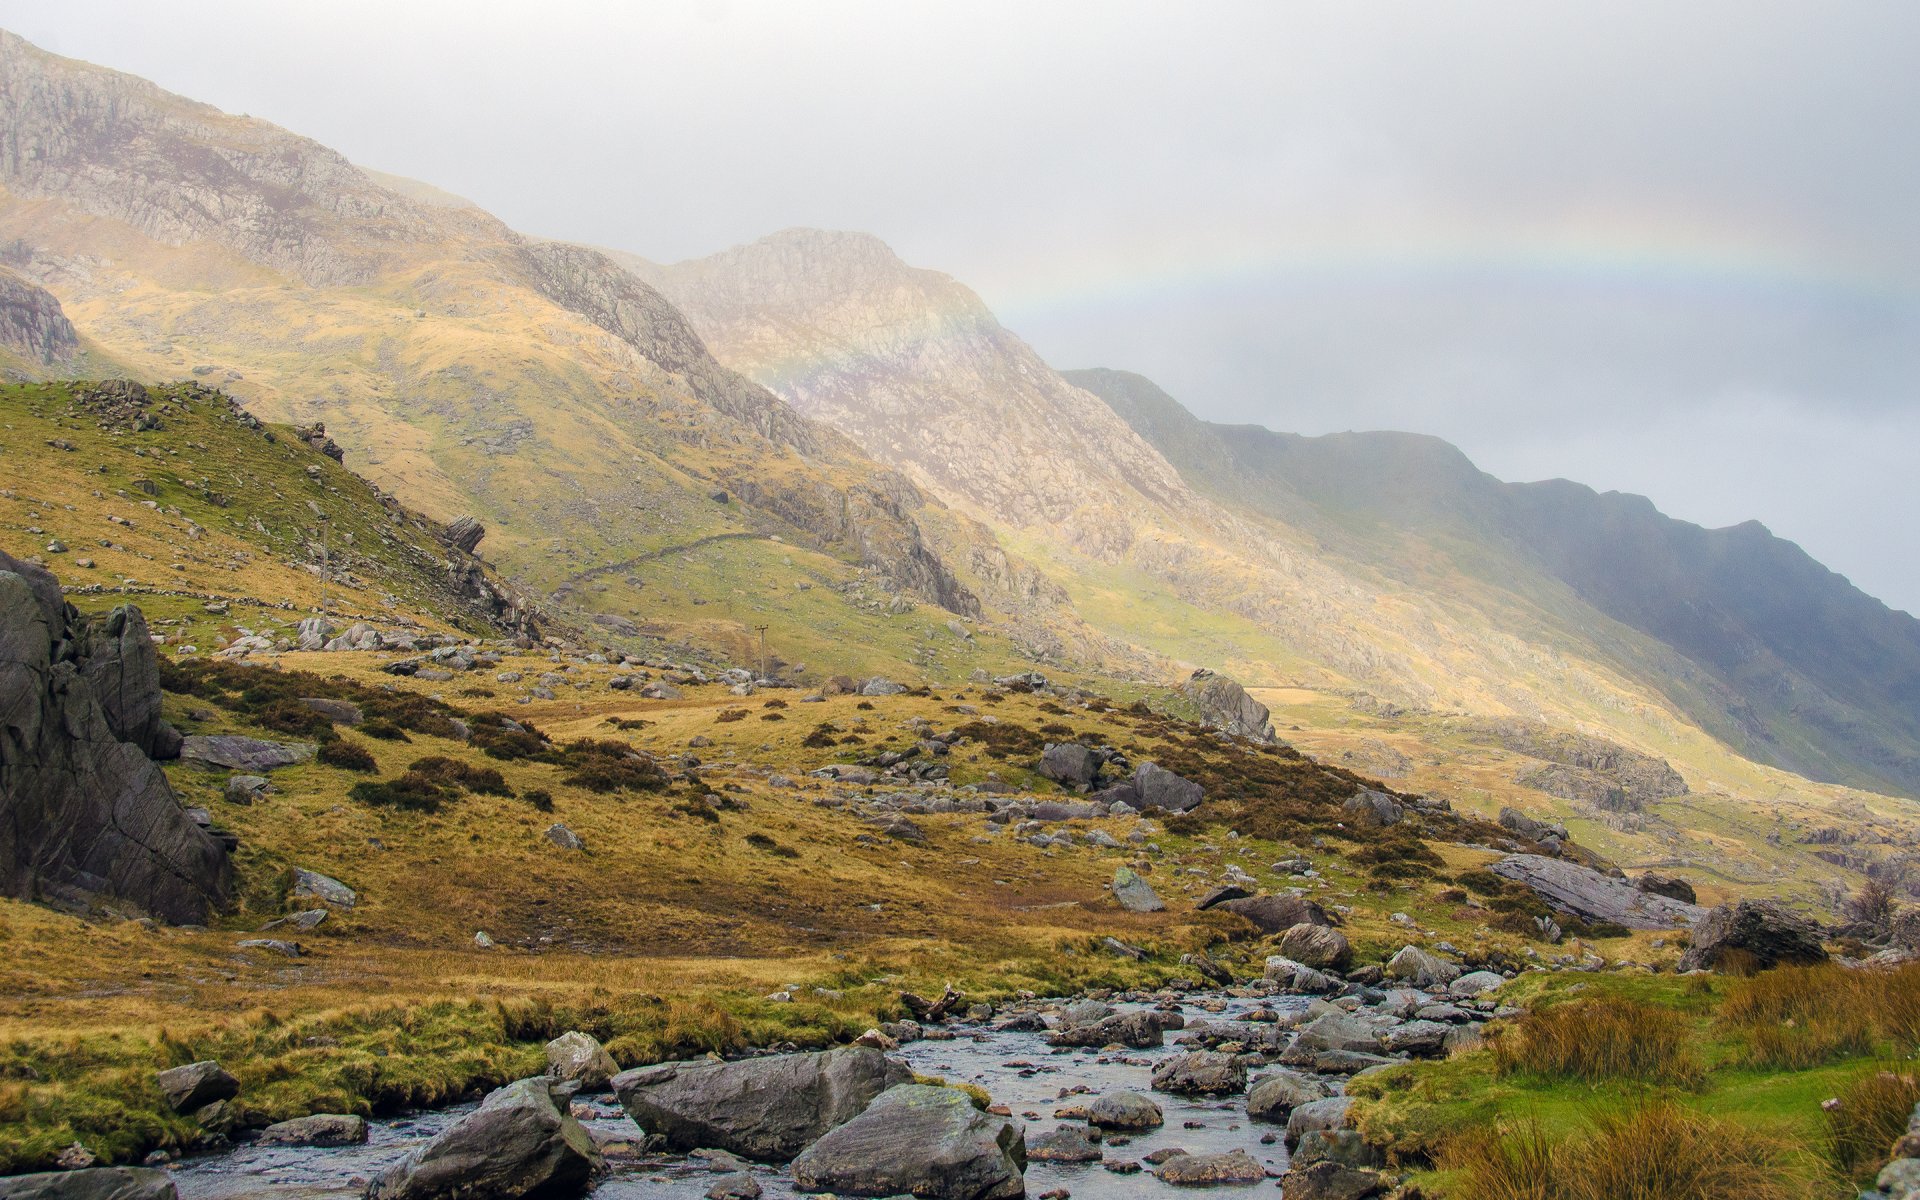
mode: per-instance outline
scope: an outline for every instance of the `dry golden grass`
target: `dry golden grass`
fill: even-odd
[[[1848,1085],[1825,1111],[1826,1123],[1822,1148],[1838,1174],[1852,1178],[1872,1177],[1889,1156],[1893,1143],[1907,1131],[1909,1118],[1920,1103],[1920,1067],[1910,1060],[1869,1070]]]
[[[1767,1068],[1805,1068],[1870,1053],[1883,1042],[1902,1056],[1920,1049],[1920,962],[1887,969],[1841,967],[1832,964],[1774,969],[1740,981],[1730,991],[1718,1012],[1721,1026],[1746,1037],[1751,1064]]]
[[[1685,1086],[1698,1083],[1706,1069],[1692,1043],[1692,1024],[1679,1012],[1626,999],[1579,1000],[1536,1010],[1490,1030],[1489,1043],[1497,1070],[1503,1074],[1528,1074],[1575,1079],[1596,1083],[1619,1080]]]

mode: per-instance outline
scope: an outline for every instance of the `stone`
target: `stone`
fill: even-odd
[[[1164,1123],[1162,1108],[1150,1097],[1133,1091],[1117,1091],[1103,1094],[1087,1105],[1087,1118],[1090,1125],[1101,1130],[1136,1131],[1158,1128]]]
[[[1278,894],[1224,901],[1214,907],[1245,917],[1266,934],[1280,934],[1298,924],[1334,925],[1326,911],[1313,901],[1289,892]]]
[[[1245,1150],[1237,1148],[1229,1152],[1212,1154],[1185,1154],[1174,1157],[1161,1164],[1156,1173],[1162,1182],[1178,1186],[1212,1186],[1263,1182],[1267,1176],[1265,1168]]]
[[[1448,985],[1449,992],[1457,996],[1476,997],[1500,988],[1508,981],[1502,975],[1488,971],[1476,971],[1461,976]]]
[[[214,1102],[230,1099],[239,1093],[239,1081],[213,1060],[203,1060],[159,1072],[155,1075],[155,1081],[168,1105],[177,1112],[192,1112]]]
[[[581,1091],[598,1092],[608,1089],[613,1076],[619,1073],[619,1067],[602,1045],[589,1034],[577,1030],[564,1033],[546,1044],[545,1049],[549,1077],[564,1082],[579,1083]]]
[[[1078,743],[1049,743],[1044,746],[1042,756],[1035,769],[1041,776],[1070,787],[1089,787],[1097,780],[1100,768],[1100,761],[1089,748]]]
[[[907,1194],[926,1200],[1016,1200],[1024,1195],[1025,1140],[1018,1123],[976,1110],[966,1093],[944,1087],[908,1084],[888,1089],[861,1114],[823,1135],[793,1161],[793,1176],[801,1190],[849,1196],[884,1197]]]
[[[302,957],[306,951],[296,943],[278,939],[244,939],[236,943],[236,947],[242,949],[257,949],[292,958]]]
[[[101,901],[115,901],[175,924],[203,924],[228,902],[232,870],[226,845],[190,819],[148,751],[162,735],[148,715],[158,713],[157,673],[150,696],[137,694],[148,671],[130,638],[145,622],[130,608],[112,637],[103,632],[111,625],[81,624],[51,573],[0,552],[0,893],[86,911]],[[88,675],[114,691],[112,719],[96,694]],[[144,747],[116,736],[115,725],[148,741]],[[108,658],[97,665],[84,656],[90,648]]]
[[[1250,1119],[1279,1123],[1286,1121],[1295,1108],[1327,1097],[1327,1089],[1315,1079],[1289,1071],[1277,1070],[1254,1080],[1248,1092],[1246,1112]]]
[[[1690,945],[1678,964],[1680,971],[1703,969],[1746,971],[1784,965],[1808,965],[1828,960],[1819,928],[1814,922],[1771,900],[1742,900],[1712,909],[1692,930]]]
[[[359,705],[350,701],[321,697],[301,697],[300,702],[313,711],[325,717],[332,723],[353,726],[361,725],[364,719],[364,713]]]
[[[1308,1102],[1295,1107],[1288,1117],[1286,1135],[1289,1146],[1297,1144],[1307,1133],[1320,1130],[1333,1130],[1347,1127],[1352,1100],[1346,1096],[1337,1096]]]
[[[472,1112],[388,1169],[368,1190],[369,1200],[509,1200],[520,1197],[580,1194],[604,1167],[604,1159],[585,1129],[556,1100],[547,1077],[537,1076],[497,1088]]]
[[[1334,977],[1285,956],[1276,955],[1266,957],[1263,974],[1265,979],[1289,992],[1307,994],[1323,994],[1337,990],[1341,985]]]
[[[368,1137],[368,1125],[363,1117],[350,1114],[315,1114],[270,1125],[260,1132],[258,1140],[261,1144],[330,1147],[364,1144]]]
[[[1229,734],[1267,743],[1276,742],[1268,708],[1251,698],[1241,685],[1227,677],[1204,668],[1195,671],[1183,687],[1185,694],[1195,703],[1203,723]]]
[[[563,823],[556,822],[545,830],[544,835],[547,840],[564,850],[580,852],[586,850],[586,844],[581,838]]]
[[[1168,1014],[1150,1010],[1137,1010],[1107,1016],[1098,1020],[1084,1023],[1065,1023],[1048,1037],[1049,1044],[1065,1047],[1101,1047],[1116,1044],[1138,1049],[1164,1045],[1164,1031],[1168,1028],[1178,1028],[1182,1019],[1176,1014]]]
[[[1570,839],[1566,825],[1556,820],[1542,820],[1529,816],[1510,806],[1503,806],[1497,817],[1498,824],[1525,839],[1536,842],[1554,844],[1563,843]]]
[[[1643,892],[1666,897],[1687,904],[1697,904],[1697,895],[1692,885],[1687,881],[1678,877],[1647,872],[1633,879],[1634,887]]]
[[[1289,1170],[1280,1180],[1281,1194],[1288,1200],[1365,1200],[1385,1194],[1392,1185],[1388,1177],[1371,1170],[1346,1166],[1325,1160]]]
[[[1401,804],[1390,795],[1370,789],[1364,789],[1342,803],[1342,811],[1349,822],[1363,828],[1381,828],[1396,825],[1403,819],[1404,810]]]
[[[290,896],[294,899],[314,900],[331,907],[351,910],[357,902],[357,893],[339,881],[328,876],[302,868],[295,868]]]
[[[470,515],[462,515],[445,527],[444,538],[447,544],[467,554],[473,554],[487,533],[485,527]]]
[[[1351,963],[1352,950],[1347,938],[1337,930],[1324,925],[1301,923],[1288,928],[1281,936],[1279,946],[1282,954],[1309,967],[1320,970],[1343,970]]]
[[[751,1175],[743,1171],[728,1174],[713,1183],[704,1194],[706,1200],[759,1200],[763,1192],[762,1185]]]
[[[110,1167],[48,1172],[0,1177],[0,1200],[178,1200],[177,1187],[165,1169]]]
[[[205,766],[259,774],[306,761],[314,757],[318,746],[312,743],[279,742],[236,735],[193,735],[182,740],[180,758]]]
[[[867,697],[882,697],[900,694],[908,690],[906,686],[884,677],[876,676],[865,681],[859,688],[859,695]]]
[[[1422,948],[1409,945],[1404,947],[1385,964],[1384,971],[1388,978],[1403,981],[1417,987],[1426,987],[1449,984],[1462,975],[1461,968]]]
[[[1204,790],[1201,785],[1187,779],[1148,760],[1136,767],[1131,783],[1137,798],[1127,801],[1142,810],[1162,810],[1174,812],[1185,812],[1199,806],[1204,800]]]
[[[1152,1072],[1151,1087],[1155,1090],[1184,1095],[1224,1095],[1237,1093],[1245,1089],[1246,1065],[1234,1055],[1210,1051],[1198,1051],[1180,1055],[1162,1062]]]
[[[1876,1188],[1888,1197],[1900,1200],[1910,1200],[1915,1192],[1920,1192],[1920,1158],[1896,1158],[1883,1167],[1876,1179]]]
[[[228,778],[224,791],[228,801],[242,805],[249,805],[263,798],[272,786],[265,776],[245,774],[235,774]]]
[[[669,1148],[683,1152],[702,1147],[723,1149],[756,1161],[787,1162],[821,1135],[861,1114],[882,1092],[911,1078],[907,1068],[868,1047],[842,1047],[821,1052],[778,1055],[728,1062],[702,1060],[666,1063],[617,1074],[611,1081],[622,1105],[642,1130],[661,1136]]]
[[[1328,1010],[1300,1027],[1295,1042],[1296,1047],[1305,1050],[1341,1050],[1373,1054],[1380,1050],[1381,1027],[1365,1017],[1336,1010]]]
[[[1253,893],[1238,885],[1230,883],[1216,886],[1208,890],[1196,904],[1196,911],[1205,911],[1228,901],[1251,898]]]
[[[1418,1019],[1390,1027],[1380,1035],[1379,1045],[1390,1054],[1403,1054],[1415,1057],[1434,1057],[1444,1053],[1448,1036],[1452,1033],[1452,1027],[1444,1023]]]
[[[1127,911],[1141,913],[1165,911],[1165,905],[1151,886],[1130,868],[1123,865],[1116,869],[1111,887],[1116,901]]]
[[[80,677],[87,682],[115,739],[138,746],[149,758],[168,759],[179,756],[181,737],[162,717],[157,656],[149,627],[138,606],[122,605],[101,616],[80,618],[72,622]]]
[[[1049,1133],[1026,1140],[1026,1150],[1029,1161],[1080,1163],[1099,1161],[1104,1156],[1101,1147],[1092,1139],[1087,1129],[1074,1126],[1062,1126]]]
[[[1487,868],[1494,874],[1525,884],[1550,906],[1585,920],[1612,922],[1633,929],[1666,929],[1693,925],[1705,915],[1704,908],[1638,889],[1628,882],[1576,863],[1540,855],[1521,854],[1504,857]]]

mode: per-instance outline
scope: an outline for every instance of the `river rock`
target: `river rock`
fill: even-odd
[[[230,1099],[239,1093],[239,1081],[213,1060],[205,1060],[157,1072],[155,1081],[167,1103],[177,1112],[192,1112],[214,1102]]]
[[[1351,963],[1352,949],[1346,937],[1337,930],[1325,925],[1302,923],[1290,927],[1281,935],[1279,946],[1282,954],[1317,970],[1343,970]]]
[[[1141,913],[1165,911],[1165,905],[1151,886],[1129,867],[1123,865],[1116,869],[1111,887],[1116,901],[1127,911]]]
[[[261,1130],[258,1140],[260,1144],[329,1147],[363,1144],[368,1140],[368,1127],[364,1118],[350,1114],[316,1114],[277,1123]]]
[[[1062,1126],[1053,1131],[1027,1141],[1026,1150],[1029,1161],[1080,1163],[1099,1161],[1103,1156],[1102,1148],[1092,1139],[1086,1127]]]
[[[1162,1182],[1179,1186],[1212,1186],[1263,1182],[1266,1177],[1266,1169],[1244,1149],[1235,1149],[1229,1152],[1212,1154],[1183,1154],[1170,1158],[1160,1165],[1156,1173]]]
[[[1808,965],[1828,959],[1817,924],[1771,900],[1742,900],[1712,909],[1692,931],[1690,947],[1681,958],[1678,969],[1764,969],[1779,965]]]
[[[519,1197],[572,1195],[583,1191],[605,1163],[587,1131],[557,1102],[547,1077],[537,1076],[497,1088],[473,1111],[381,1175],[368,1191],[369,1200],[514,1200]]]
[[[1112,1014],[1095,1021],[1080,1023],[1064,1023],[1047,1038],[1051,1045],[1066,1047],[1100,1047],[1117,1044],[1137,1049],[1163,1046],[1165,1029],[1182,1027],[1183,1019],[1179,1014],[1160,1012],[1156,1010],[1137,1010],[1128,1012]]]
[[[1204,668],[1195,671],[1184,686],[1185,694],[1195,703],[1203,723],[1230,734],[1268,743],[1276,741],[1268,708],[1251,698],[1240,684],[1227,677]]]
[[[1386,977],[1410,983],[1417,988],[1448,984],[1462,975],[1462,968],[1419,947],[1408,945],[1398,952],[1385,964],[1384,970]]]
[[[120,901],[164,921],[200,924],[227,902],[232,874],[226,846],[188,817],[159,768],[147,756],[159,729],[146,716],[158,711],[157,675],[150,695],[137,694],[147,676],[145,662],[129,640],[136,623],[134,609],[124,614],[119,635],[87,635],[51,573],[0,552],[0,893],[19,898],[39,898],[84,911],[103,898]],[[115,688],[116,721],[130,734],[147,738],[148,748],[119,738],[88,677],[90,672],[104,686]],[[112,660],[94,665],[84,656],[90,647]]]
[[[1263,934],[1280,934],[1298,924],[1334,925],[1326,911],[1313,901],[1291,892],[1226,901],[1218,904],[1215,908],[1237,914],[1253,922]]]
[[[606,1089],[620,1068],[599,1042],[589,1034],[576,1030],[564,1033],[546,1044],[545,1051],[549,1076],[564,1082],[577,1082],[583,1091],[598,1092]]]
[[[1390,1054],[1403,1054],[1416,1057],[1433,1057],[1443,1053],[1452,1027],[1440,1022],[1418,1019],[1390,1027],[1380,1035],[1379,1045]]]
[[[316,744],[272,741],[237,735],[195,735],[184,738],[180,751],[181,759],[205,766],[258,774],[306,761],[316,755]]]
[[[1153,1071],[1151,1085],[1154,1090],[1186,1095],[1221,1095],[1237,1093],[1244,1089],[1246,1081],[1246,1066],[1236,1056],[1219,1052],[1199,1051],[1180,1055],[1163,1061]]]
[[[1319,1161],[1304,1167],[1290,1169],[1280,1180],[1281,1194],[1288,1200],[1365,1200],[1385,1194],[1392,1185],[1388,1177],[1368,1169],[1348,1167],[1331,1161]]]
[[[1696,924],[1707,910],[1661,895],[1641,891],[1624,880],[1563,859],[1523,854],[1504,857],[1487,868],[1498,876],[1524,883],[1552,907],[1586,920],[1605,921],[1636,929],[1665,929]]]
[[[908,1193],[923,1200],[1014,1200],[1024,1195],[1025,1142],[1021,1128],[1015,1121],[977,1111],[965,1093],[944,1087],[908,1084],[888,1089],[862,1113],[819,1138],[792,1162],[795,1181],[805,1191],[880,1198]]]
[[[663,1137],[671,1149],[720,1148],[761,1162],[787,1162],[821,1135],[861,1114],[884,1090],[909,1081],[911,1072],[879,1051],[865,1047],[842,1047],[826,1051],[772,1056],[729,1062],[701,1060],[660,1064],[621,1073],[611,1081],[623,1107],[643,1130]]]
[[[763,1193],[762,1185],[749,1173],[742,1171],[728,1174],[713,1183],[704,1194],[707,1200],[759,1200]]]
[[[165,1170],[125,1167],[57,1171],[0,1177],[0,1200],[177,1200],[178,1192],[174,1182]]]
[[[1304,994],[1323,994],[1337,990],[1341,984],[1333,977],[1283,955],[1274,955],[1266,958],[1264,965],[1264,978],[1289,992]]]
[[[1204,801],[1204,790],[1201,785],[1149,761],[1138,764],[1132,778],[1132,786],[1137,798],[1128,802],[1141,809],[1157,809],[1175,812],[1186,812],[1198,806]]]
[[[1312,1101],[1296,1106],[1288,1117],[1286,1135],[1288,1145],[1296,1145],[1308,1132],[1346,1128],[1352,1099],[1344,1095]]]
[[[1298,1169],[1316,1162],[1329,1161],[1351,1168],[1372,1168],[1384,1165],[1384,1156],[1357,1131],[1348,1129],[1307,1132],[1290,1154],[1291,1165]]]
[[[1088,1122],[1095,1128],[1125,1131],[1137,1131],[1161,1127],[1164,1119],[1161,1108],[1153,1099],[1141,1093],[1132,1091],[1117,1091],[1101,1095],[1087,1106]]]

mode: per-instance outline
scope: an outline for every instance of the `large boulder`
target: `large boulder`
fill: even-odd
[[[134,609],[124,613],[116,637],[87,635],[50,572],[0,553],[0,893],[83,909],[114,901],[174,923],[203,923],[227,902],[232,874],[226,846],[190,818],[143,746],[119,738],[87,675],[120,688],[116,721],[151,742],[159,738],[157,677],[150,697],[134,693],[144,671],[126,640],[131,628],[145,624]],[[105,665],[91,665],[89,647],[119,656]]]
[[[708,1061],[672,1062],[625,1072],[613,1077],[612,1084],[624,1109],[644,1131],[661,1136],[672,1149],[683,1152],[698,1148],[722,1149],[757,1161],[786,1162],[823,1134],[861,1114],[883,1091],[911,1080],[910,1071],[875,1048],[848,1046],[821,1052],[780,1055],[730,1062]]]
[[[1420,987],[1449,984],[1461,976],[1462,968],[1422,948],[1408,945],[1398,952],[1385,964],[1384,973],[1389,978]]]
[[[190,1113],[212,1103],[229,1099],[238,1094],[240,1087],[238,1080],[215,1061],[204,1060],[157,1072],[155,1081],[167,1103],[177,1112]]]
[[[1326,1086],[1311,1077],[1284,1070],[1276,1070],[1256,1079],[1248,1091],[1247,1114],[1252,1119],[1273,1122],[1285,1122],[1294,1108],[1328,1097]]]
[[[924,1200],[1012,1200],[1024,1196],[1025,1139],[1019,1123],[979,1111],[964,1092],[943,1087],[909,1084],[886,1091],[860,1115],[825,1134],[793,1161],[793,1175],[801,1190],[848,1196],[883,1197],[909,1194]]]
[[[1157,912],[1165,910],[1165,905],[1151,886],[1134,871],[1124,865],[1117,868],[1111,886],[1116,901],[1127,911],[1139,913]]]
[[[1077,743],[1045,744],[1036,770],[1042,776],[1069,787],[1087,787],[1092,785],[1098,777],[1101,761],[1088,746]]]
[[[354,1114],[314,1114],[273,1124],[260,1131],[258,1143],[268,1145],[331,1147],[364,1144],[368,1138],[368,1127],[365,1118]]]
[[[1237,1056],[1221,1052],[1198,1051],[1180,1055],[1163,1061],[1153,1071],[1150,1084],[1154,1090],[1186,1095],[1224,1095],[1237,1093],[1245,1089],[1246,1066]]]
[[[1283,955],[1317,970],[1343,970],[1351,963],[1352,949],[1346,937],[1337,930],[1325,925],[1302,923],[1290,927],[1280,937],[1279,948]]]
[[[368,1190],[369,1200],[514,1200],[521,1197],[556,1197],[580,1194],[605,1165],[590,1135],[554,1097],[548,1077],[538,1076],[509,1084],[489,1094],[479,1107],[381,1175]]]
[[[1751,970],[1783,965],[1807,965],[1827,960],[1819,925],[1771,900],[1742,900],[1714,908],[1693,928],[1690,945],[1678,964],[1681,971],[1700,969]]]
[[[57,1171],[0,1177],[0,1200],[177,1200],[178,1194],[174,1181],[165,1170],[125,1167]]]
[[[1303,1167],[1293,1167],[1280,1179],[1281,1194],[1288,1200],[1365,1200],[1385,1194],[1394,1185],[1389,1177],[1369,1169],[1351,1167],[1325,1159]]]
[[[1370,789],[1363,789],[1342,803],[1342,813],[1350,823],[1362,828],[1382,828],[1398,824],[1404,818],[1404,808],[1398,800],[1385,793]]]
[[[1189,811],[1202,803],[1205,794],[1202,786],[1152,762],[1142,762],[1137,766],[1131,782],[1136,797],[1129,802],[1142,810],[1155,809],[1177,812]]]
[[[1266,1179],[1265,1167],[1245,1150],[1237,1148],[1228,1152],[1211,1154],[1180,1154],[1164,1161],[1156,1173],[1162,1182],[1178,1186],[1202,1186],[1241,1185],[1262,1182]]]
[[[1093,1127],[1106,1130],[1141,1131],[1160,1127],[1164,1121],[1163,1113],[1159,1105],[1151,1098],[1141,1093],[1132,1091],[1119,1091],[1102,1094],[1087,1106],[1088,1121]]]
[[[1507,856],[1488,867],[1493,874],[1525,884],[1551,907],[1585,920],[1610,922],[1634,929],[1666,929],[1693,925],[1705,915],[1706,909],[1658,894],[1640,890],[1625,880],[1570,861],[1538,855],[1518,854]]]
[[[1335,923],[1323,908],[1313,901],[1297,894],[1288,892],[1226,901],[1214,905],[1219,910],[1235,913],[1249,920],[1265,934],[1280,934],[1300,924],[1331,926]]]
[[[1184,686],[1185,693],[1195,704],[1204,723],[1229,734],[1269,743],[1276,741],[1268,708],[1252,699],[1240,684],[1229,678],[1204,668],[1195,671]]]
[[[590,1035],[579,1031],[568,1031],[545,1045],[549,1076],[564,1082],[577,1082],[583,1091],[596,1092],[605,1090],[620,1068],[600,1043]]]
[[[317,747],[314,743],[273,741],[238,735],[195,735],[182,739],[179,755],[183,760],[209,767],[258,774],[306,761],[314,757]]]
[[[1137,1010],[1112,1014],[1094,1021],[1064,1024],[1050,1035],[1048,1041],[1054,1046],[1095,1048],[1113,1045],[1120,1045],[1137,1049],[1161,1046],[1164,1041],[1164,1031],[1170,1028],[1180,1028],[1184,1021],[1180,1015],[1150,1010]]]
[[[1694,888],[1687,880],[1678,877],[1648,872],[1636,877],[1633,881],[1635,887],[1640,891],[1666,897],[1687,904],[1697,904],[1698,898]]]

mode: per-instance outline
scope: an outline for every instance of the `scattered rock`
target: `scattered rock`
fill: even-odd
[[[1089,787],[1097,780],[1101,762],[1087,746],[1077,743],[1049,743],[1044,746],[1042,756],[1035,770],[1042,776],[1070,787]]]
[[[180,751],[181,759],[205,766],[257,774],[307,761],[316,754],[316,744],[279,742],[236,735],[196,735],[183,738]]]
[[[1403,819],[1404,813],[1403,807],[1395,798],[1384,793],[1368,789],[1364,789],[1342,803],[1342,811],[1351,823],[1363,828],[1382,828],[1397,824]]]
[[[1409,983],[1417,987],[1425,987],[1448,984],[1461,976],[1462,968],[1421,948],[1409,945],[1398,952],[1385,964],[1384,970],[1387,977]]]
[[[310,899],[337,908],[351,910],[357,902],[357,893],[339,881],[328,876],[301,868],[296,868],[293,873],[293,884],[289,895],[294,899]]]
[[[1385,1194],[1391,1185],[1388,1178],[1372,1170],[1348,1167],[1331,1161],[1322,1161],[1291,1170],[1280,1179],[1281,1194],[1288,1200],[1365,1200]]]
[[[1230,1054],[1199,1050],[1162,1061],[1153,1071],[1151,1085],[1154,1090],[1186,1095],[1221,1095],[1237,1093],[1244,1089],[1246,1081],[1246,1066],[1239,1058]]]
[[[1225,1153],[1196,1155],[1190,1154],[1180,1155],[1170,1159],[1160,1166],[1157,1175],[1165,1183],[1181,1186],[1208,1186],[1262,1182],[1267,1178],[1265,1168],[1243,1149],[1235,1149]]]
[[[1156,809],[1177,812],[1188,811],[1200,805],[1205,798],[1202,786],[1149,761],[1138,764],[1132,778],[1132,787],[1138,798],[1129,802],[1141,810]]]
[[[1135,1091],[1118,1091],[1103,1094],[1087,1106],[1087,1117],[1089,1124],[1096,1128],[1125,1131],[1136,1131],[1157,1128],[1163,1124],[1164,1118],[1160,1106],[1150,1097]]]
[[[1246,1114],[1252,1119],[1273,1122],[1284,1122],[1295,1108],[1327,1097],[1326,1088],[1316,1080],[1290,1071],[1278,1070],[1260,1077],[1254,1081],[1248,1093]]]
[[[364,1144],[368,1137],[368,1127],[364,1117],[348,1114],[315,1114],[270,1125],[260,1132],[258,1140],[261,1144],[330,1147]]]
[[[505,1200],[521,1197],[579,1194],[604,1166],[604,1160],[584,1128],[557,1102],[545,1075],[511,1083],[490,1093],[478,1108],[385,1172],[368,1190],[369,1200]]]
[[[705,1193],[706,1200],[759,1200],[763,1192],[761,1184],[751,1175],[743,1171],[728,1174],[716,1181]]]
[[[545,838],[562,849],[572,851],[585,851],[586,845],[582,839],[563,823],[556,822],[547,828],[544,833]]]
[[[334,724],[357,726],[364,721],[364,713],[360,706],[350,701],[320,697],[302,697],[300,701],[303,705],[325,717]]]
[[[907,1194],[927,1200],[1015,1200],[1024,1195],[1025,1143],[1019,1124],[978,1111],[964,1092],[943,1087],[908,1084],[884,1092],[863,1113],[814,1141],[793,1163],[794,1179],[804,1191],[879,1198]]]
[[[1082,1163],[1098,1161],[1104,1156],[1101,1147],[1092,1139],[1087,1129],[1075,1126],[1062,1126],[1049,1133],[1028,1140],[1026,1144],[1027,1157],[1031,1161]]]

